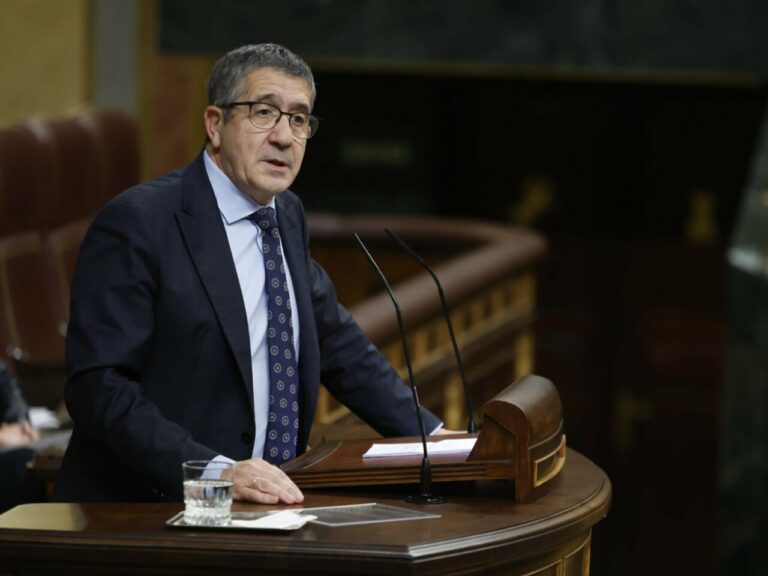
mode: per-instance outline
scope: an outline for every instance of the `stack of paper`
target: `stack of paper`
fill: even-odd
[[[387,443],[375,444],[362,456],[365,458],[419,455],[423,455],[423,445],[420,441],[416,443]],[[477,438],[461,438],[457,439],[449,439],[427,442],[428,455],[447,454],[457,454],[470,452],[474,446]]]

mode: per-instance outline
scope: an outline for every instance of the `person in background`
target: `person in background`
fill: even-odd
[[[0,360],[0,450],[26,445],[38,440],[39,435],[36,429],[30,424],[28,416],[28,407],[23,397],[19,384],[5,363]]]
[[[23,501],[25,490],[26,465],[36,454],[30,445],[38,439],[39,435],[28,419],[28,407],[21,392],[19,384],[5,363],[0,360],[0,513]]]
[[[288,189],[299,172],[306,149],[320,124],[313,114],[316,93],[312,72],[301,58],[277,44],[258,44],[232,50],[215,64],[208,80],[208,105],[202,114],[207,143],[197,158],[187,167],[121,193],[97,215],[81,246],[73,284],[67,344],[68,381],[64,397],[75,427],[57,479],[53,498],[66,501],[151,501],[182,498],[181,463],[190,459],[234,460],[233,498],[264,503],[298,503],[304,495],[279,466],[306,451],[320,384],[384,436],[412,436],[420,433],[411,392],[338,301],[330,277],[310,256],[307,225],[301,200]],[[422,410],[427,433],[439,431],[443,423],[427,410]]]

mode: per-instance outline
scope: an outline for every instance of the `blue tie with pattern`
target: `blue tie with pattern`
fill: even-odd
[[[249,218],[262,229],[262,247],[265,269],[265,286],[267,298],[268,314],[267,339],[268,344],[270,383],[269,406],[269,416],[264,454],[264,460],[277,465],[292,459],[295,455],[299,422],[298,399],[298,371],[294,344],[289,293],[278,229],[274,209],[270,207],[265,207],[252,214]]]

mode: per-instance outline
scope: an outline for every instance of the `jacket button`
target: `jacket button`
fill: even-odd
[[[252,444],[253,440],[252,436],[249,432],[245,432],[241,435],[241,439],[244,444],[248,445]]]

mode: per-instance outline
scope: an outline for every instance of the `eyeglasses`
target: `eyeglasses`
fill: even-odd
[[[288,116],[289,122],[289,126],[294,136],[304,139],[311,138],[317,132],[319,125],[319,119],[313,115],[303,112],[285,112],[274,106],[265,102],[244,101],[221,104],[219,108],[225,109],[237,106],[249,106],[249,119],[251,123],[255,128],[263,130],[270,130],[276,127],[283,116]]]

